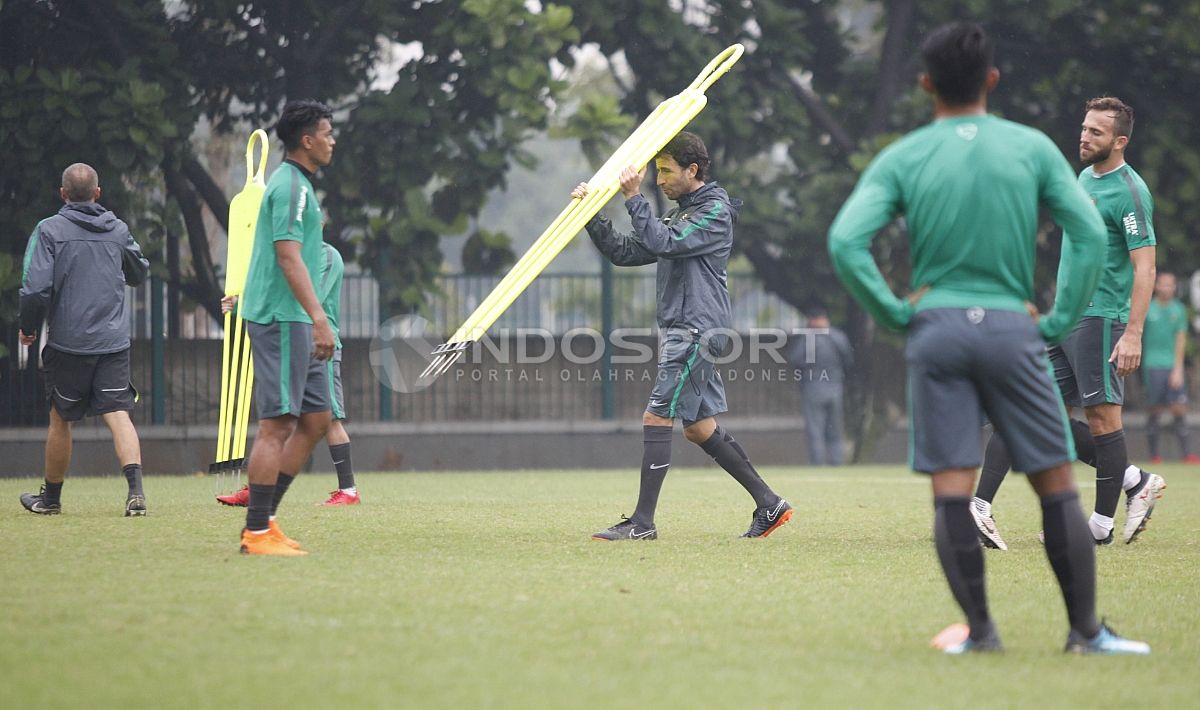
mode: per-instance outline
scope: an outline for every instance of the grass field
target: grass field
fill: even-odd
[[[1025,482],[1015,476],[997,497],[996,518],[1012,549],[987,553],[992,608],[1008,651],[999,657],[946,658],[926,646],[934,633],[960,618],[937,565],[930,538],[931,508],[926,480],[896,467],[764,470],[764,476],[798,508],[794,521],[766,540],[740,540],[752,509],[743,492],[718,469],[673,470],[663,493],[657,542],[597,543],[587,537],[632,509],[635,472],[559,472],[360,475],[364,506],[327,510],[314,505],[333,484],[332,475],[302,475],[285,500],[280,522],[313,553],[301,559],[246,558],[236,553],[243,512],[215,505],[209,479],[159,476],[146,481],[151,514],[145,519],[122,519],[123,479],[69,479],[61,517],[36,517],[19,508],[18,493],[36,489],[35,479],[0,480],[0,605],[0,707],[636,707],[1196,707],[1200,682],[1200,469],[1163,465],[1169,488],[1149,531],[1135,545],[1099,549],[1100,610],[1120,633],[1152,643],[1152,658],[1069,658],[1060,652],[1067,631],[1063,607],[1037,537],[1039,510]],[[1092,485],[1081,486],[1090,508]]]

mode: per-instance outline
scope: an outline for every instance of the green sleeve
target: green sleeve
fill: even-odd
[[[842,207],[830,228],[828,242],[830,256],[838,276],[851,294],[881,325],[894,330],[903,330],[912,318],[913,306],[895,295],[888,286],[870,251],[871,242],[879,231],[893,220],[902,209],[898,186],[886,164],[886,154],[880,154],[867,169],[849,198]]]
[[[1039,320],[1039,329],[1044,339],[1051,343],[1057,343],[1073,328],[1082,314],[1095,290],[1101,271],[1106,240],[1106,231],[1100,214],[1074,176],[1066,160],[1047,137],[1042,151],[1043,159],[1040,201],[1046,206],[1055,222],[1063,228],[1063,242],[1054,305],[1051,312]]]
[[[28,239],[23,261],[22,278],[22,283],[27,278],[30,266],[33,256],[38,244],[38,237],[42,220],[35,226]]]
[[[1187,308],[1181,301],[1175,300],[1174,305],[1178,312],[1177,325],[1174,331],[1176,333],[1188,331],[1188,319]]]
[[[269,189],[265,197],[269,202],[272,241],[290,240],[303,242],[303,215],[307,200],[311,198],[306,184],[299,179],[299,174],[294,174],[288,185],[276,185]]]
[[[1128,189],[1121,200],[1117,202],[1115,208],[1120,211],[1116,216],[1122,226],[1128,250],[1132,251],[1147,246],[1154,246],[1156,242],[1153,226],[1153,203],[1151,195],[1142,182],[1133,178],[1127,170],[1122,175]]]

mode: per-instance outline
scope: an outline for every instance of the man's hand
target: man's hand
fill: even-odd
[[[327,319],[323,318],[313,323],[313,357],[323,361],[331,359],[334,353],[335,341],[332,329]]]
[[[1177,367],[1172,369],[1168,381],[1168,385],[1170,389],[1181,389],[1184,384],[1184,374],[1182,368]]]
[[[589,191],[589,185],[585,182],[581,182],[571,191],[571,198],[581,200],[585,198]]]
[[[641,184],[645,174],[645,166],[639,171],[630,166],[626,166],[619,175],[621,191],[624,197],[629,199],[636,195],[640,194]]]
[[[30,335],[25,334],[23,330],[19,330],[19,340],[20,344],[27,346],[32,344],[37,341],[38,334],[35,332],[34,334]]]
[[[1036,305],[1028,301],[1025,304],[1026,311],[1035,324],[1039,322],[1040,318],[1040,314]]]
[[[930,285],[923,285],[906,297],[906,301],[912,306],[915,307],[924,296],[930,289]]]
[[[1109,363],[1114,363],[1119,376],[1123,377],[1133,373],[1139,367],[1141,360],[1142,344],[1140,335],[1127,330],[1121,337],[1116,344],[1109,359]]]
[[[233,296],[226,296],[222,298],[220,302],[221,312],[224,313],[228,313],[232,311],[239,298],[235,295]]]

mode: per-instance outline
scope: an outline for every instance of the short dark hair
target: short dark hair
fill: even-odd
[[[829,314],[828,310],[822,302],[816,301],[811,301],[803,307],[802,311],[805,317],[809,319],[825,317],[827,318]]]
[[[692,164],[697,164],[696,179],[706,182],[710,160],[706,146],[700,137],[695,134],[686,131],[678,134],[660,151],[659,156],[667,155],[674,159],[679,165],[685,169]]]
[[[988,73],[993,66],[993,47],[990,39],[980,24],[969,22],[956,22],[941,26],[928,35],[921,47],[921,53],[927,73],[938,96],[948,105],[959,106],[971,103],[977,100],[984,89]]]
[[[1134,123],[1134,111],[1132,107],[1126,104],[1118,98],[1110,96],[1104,96],[1091,99],[1086,103],[1086,111],[1101,111],[1114,113],[1114,134],[1120,136],[1131,137]]]
[[[90,165],[83,163],[76,163],[67,167],[62,174],[61,186],[66,194],[67,200],[71,202],[88,202],[93,200],[98,186],[98,174]]]
[[[275,127],[276,134],[282,141],[286,149],[290,151],[299,147],[303,136],[312,134],[322,119],[332,120],[332,110],[326,105],[318,101],[310,99],[304,99],[288,102],[284,107],[278,122]]]

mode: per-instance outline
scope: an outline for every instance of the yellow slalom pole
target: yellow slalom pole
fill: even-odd
[[[241,315],[245,303],[243,297],[254,242],[258,213],[265,190],[265,175],[269,150],[269,140],[265,131],[258,129],[251,134],[246,147],[246,183],[230,204],[226,270],[225,295],[240,298],[234,313],[226,313],[222,361],[221,401],[218,416],[218,436],[216,459],[210,467],[210,472],[221,473],[238,466],[237,459],[244,457],[250,391],[246,383],[252,380],[252,364],[250,356],[250,339]],[[256,169],[254,152],[257,144],[260,149]]]

